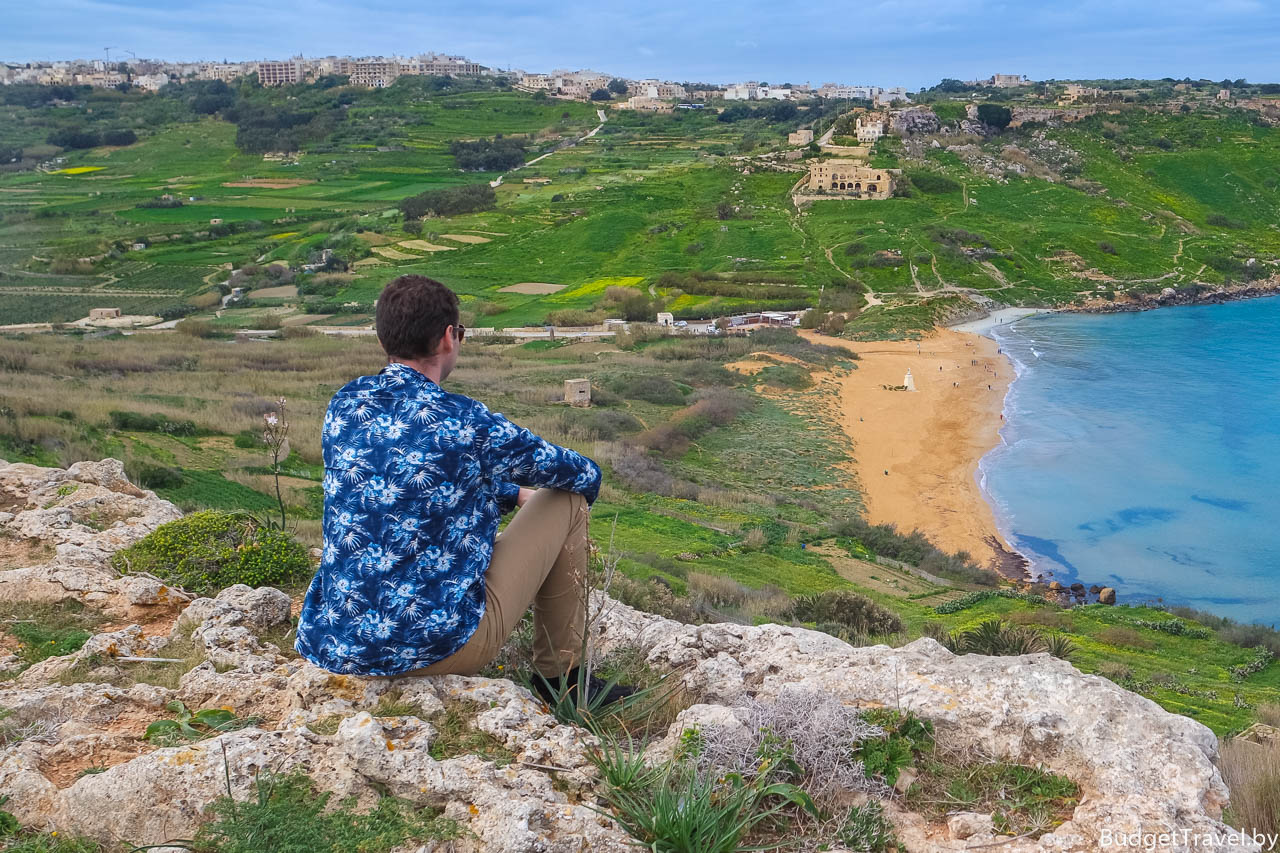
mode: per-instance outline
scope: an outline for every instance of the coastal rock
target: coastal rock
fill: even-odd
[[[1013,657],[956,656],[927,637],[893,650],[883,646],[855,648],[818,632],[785,626],[685,625],[613,603],[595,626],[603,649],[640,646],[652,667],[694,666],[682,676],[686,689],[731,694],[739,690],[774,701],[812,693],[836,697],[856,707],[895,707],[931,720],[950,745],[1006,760],[1035,764],[1074,780],[1085,793],[1071,820],[1034,842],[1008,847],[1015,850],[1096,851],[1103,830],[1158,832],[1187,829],[1193,836],[1225,832],[1220,817],[1229,794],[1216,768],[1217,740],[1210,730],[1196,721],[1166,712],[1150,700],[1124,690],[1099,677],[1084,675],[1064,661],[1042,654]],[[739,666],[718,668],[730,684],[707,684],[708,671],[695,664],[722,655],[734,660]],[[678,719],[666,741],[679,736]]]
[[[1080,306],[1065,307],[1059,310],[1071,313],[1115,313],[1141,311],[1176,305],[1190,305],[1219,304],[1280,294],[1280,275],[1274,275],[1267,279],[1247,283],[1216,285],[1198,283],[1176,290],[1166,287],[1158,294],[1127,294],[1112,300],[1091,300]]]
[[[182,516],[175,505],[129,483],[120,460],[108,459],[77,463],[67,470],[0,461],[0,537],[32,544],[27,550],[44,555],[31,563],[12,566],[0,573],[0,601],[48,602],[79,601],[119,615],[137,616],[139,608],[164,607],[191,599],[188,595],[151,579],[122,576],[108,565],[111,554],[145,537],[161,525]]]
[[[48,659],[0,686],[7,736],[0,748],[0,790],[10,797],[4,806],[26,827],[145,845],[192,837],[227,787],[241,800],[252,796],[262,772],[306,771],[319,789],[368,807],[385,793],[441,809],[464,829],[455,851],[625,851],[635,843],[613,821],[595,811],[598,777],[587,755],[598,741],[585,730],[562,724],[524,688],[504,679],[452,676],[365,679],[321,671],[268,639],[288,621],[291,600],[279,590],[233,586],[210,598],[191,600],[173,624],[125,624],[93,636],[77,654]],[[739,713],[749,700],[796,704],[818,694],[850,708],[898,707],[931,721],[949,747],[1042,767],[1076,781],[1083,795],[1070,820],[1038,839],[997,837],[983,815],[953,815],[944,828],[888,799],[884,807],[907,851],[952,851],[993,844],[1013,853],[1082,853],[1099,849],[1102,832],[1176,832],[1211,840],[1226,829],[1219,820],[1228,793],[1216,768],[1217,740],[1203,724],[1163,711],[1157,704],[1045,654],[1010,657],[956,656],[929,638],[900,647],[853,647],[825,633],[780,625],[681,624],[597,596],[594,635],[601,652],[633,650],[687,691],[693,702],[646,755],[655,760],[671,754],[688,726],[745,726]],[[4,525],[34,511],[65,525],[40,528],[58,542],[57,570],[107,580],[92,589],[104,606],[156,608],[158,604],[131,603],[106,563],[109,553],[64,503],[82,489],[123,488],[110,467],[90,469],[97,482],[76,481],[53,469],[7,465],[0,473],[8,499]],[[247,727],[191,744],[160,749],[142,737],[149,723],[170,717],[173,699],[190,709],[229,707]],[[171,647],[192,660],[175,687],[140,684],[125,688],[86,680],[129,676],[123,657],[155,654]],[[137,514],[116,522],[123,542],[170,513],[163,502],[111,490]],[[459,727],[497,745],[488,755],[462,754],[446,732]],[[63,562],[64,530],[77,560]],[[160,593],[138,586],[133,597],[144,601]],[[1209,841],[1195,850],[1223,849]],[[191,598],[173,589],[174,602]]]
[[[1116,602],[1116,589],[1109,587],[1102,587],[1098,593],[1098,599],[1101,604],[1114,605]]]
[[[1051,591],[1058,592],[1062,591],[1064,588],[1060,582],[1055,580],[1049,583],[1048,587]]]

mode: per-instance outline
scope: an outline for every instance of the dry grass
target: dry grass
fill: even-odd
[[[761,621],[772,621],[782,618],[792,604],[792,597],[777,587],[767,586],[757,589],[746,586],[725,575],[716,575],[690,571],[687,577],[688,597],[694,608],[709,616],[752,624]]]
[[[1108,645],[1119,646],[1130,648],[1147,649],[1154,647],[1154,643],[1133,629],[1121,627],[1109,627],[1104,629],[1097,634],[1097,640]]]
[[[1280,728],[1280,704],[1274,703],[1266,703],[1258,706],[1257,711],[1257,716],[1258,722],[1275,727]]]
[[[307,461],[319,461],[320,423],[331,392],[358,375],[376,373],[386,361],[374,339],[311,338],[268,342],[232,342],[163,335],[91,340],[39,335],[0,340],[0,356],[23,354],[23,370],[0,372],[0,396],[18,412],[21,434],[57,449],[62,464],[101,456],[82,435],[84,426],[107,425],[110,411],[125,409],[193,421],[197,427],[224,434],[261,428],[261,414],[251,403],[285,396],[290,402],[292,447]]]
[[[1220,766],[1224,780],[1231,792],[1231,804],[1226,819],[1232,825],[1242,830],[1271,835],[1280,832],[1280,744],[1264,745],[1233,739],[1221,743]]]
[[[1052,608],[1040,608],[1035,610],[1025,611],[1013,611],[1007,615],[1008,620],[1016,624],[1026,626],[1031,625],[1045,627],[1061,631],[1074,632],[1074,623],[1069,613]]]

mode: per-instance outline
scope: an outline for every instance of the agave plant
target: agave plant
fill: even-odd
[[[992,617],[961,633],[958,639],[958,651],[986,655],[1020,655],[1044,652],[1048,649],[1046,641],[1036,630],[1013,626],[1004,622],[997,617]]]
[[[1068,662],[1074,654],[1078,651],[1078,647],[1066,636],[1058,633],[1050,634],[1044,641],[1045,649],[1050,655]]]

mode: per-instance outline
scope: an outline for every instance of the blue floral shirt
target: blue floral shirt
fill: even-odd
[[[308,660],[327,671],[388,676],[426,666],[455,653],[474,633],[485,610],[485,576],[502,512],[513,509],[520,485],[559,488],[595,500],[602,478],[596,463],[574,451],[553,445],[466,396],[450,393],[408,365],[391,364],[376,376],[361,377],[345,385],[331,400],[323,424],[324,482],[323,555],[301,610],[295,649]]]

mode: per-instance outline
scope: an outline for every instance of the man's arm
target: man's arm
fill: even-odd
[[[499,504],[505,512],[517,505],[520,486],[555,488],[583,495],[590,504],[598,496],[601,480],[600,470],[596,463],[575,451],[552,444],[510,421],[502,415],[483,409],[483,432],[477,435],[481,461],[490,477],[502,484],[499,490]]]

